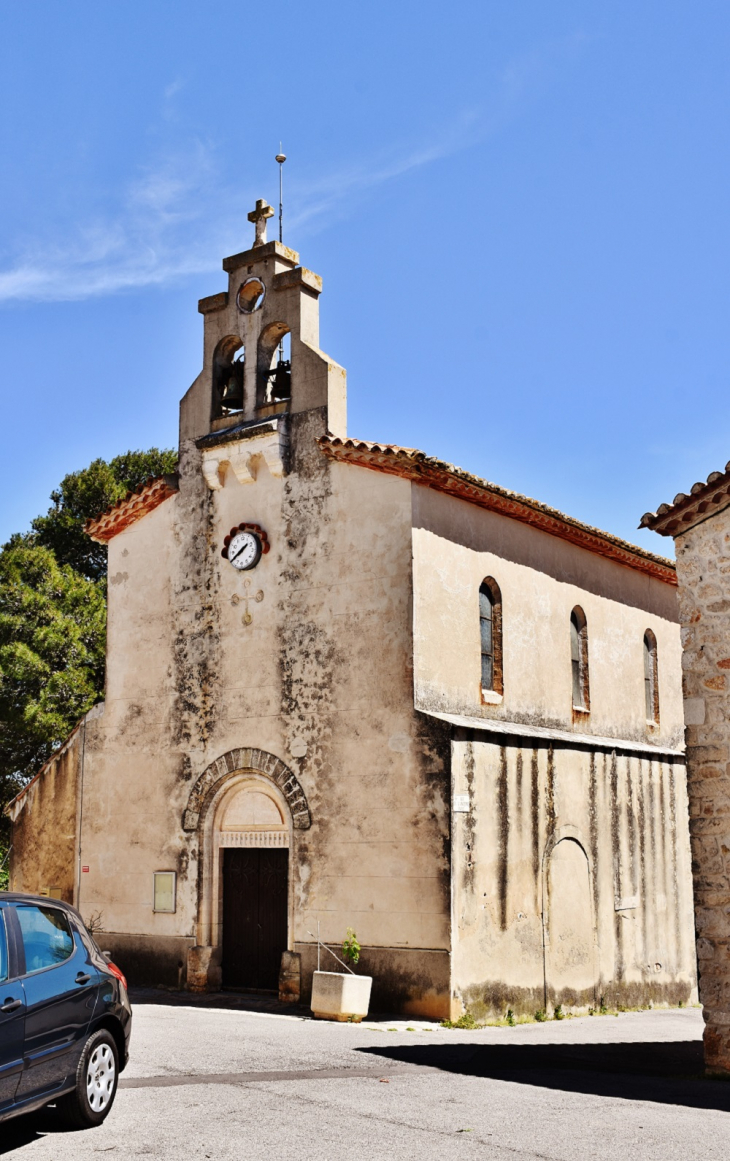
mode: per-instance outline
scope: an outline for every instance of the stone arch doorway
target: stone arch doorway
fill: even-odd
[[[282,953],[288,949],[289,826],[284,807],[277,799],[275,792],[256,779],[246,778],[226,794],[216,814],[212,840],[217,853],[219,903],[217,909],[220,917],[221,981],[223,987],[247,990],[277,990]]]
[[[214,990],[222,986],[271,990],[276,989],[282,952],[290,949],[292,926],[292,892],[289,857],[295,833],[312,825],[306,798],[295,775],[275,756],[259,750],[234,750],[211,763],[192,788],[183,818],[183,829],[198,832],[199,858],[197,943],[188,956],[188,987],[194,991]]]
[[[554,1009],[558,1004],[567,1010],[583,1010],[596,1004],[597,966],[597,939],[592,890],[592,871],[586,849],[572,828],[564,828],[545,853],[543,912],[545,963],[545,1003]]]

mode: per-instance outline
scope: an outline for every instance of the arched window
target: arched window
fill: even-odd
[[[489,577],[484,580],[479,589],[479,603],[481,650],[481,690],[503,694],[502,653],[502,600],[499,586],[493,578]]]
[[[644,678],[646,717],[647,721],[658,724],[659,718],[658,673],[657,643],[654,633],[648,629],[644,635],[643,643],[644,655]]]
[[[571,660],[572,672],[572,708],[587,712],[590,708],[587,624],[584,611],[577,605],[572,611],[570,617]]]

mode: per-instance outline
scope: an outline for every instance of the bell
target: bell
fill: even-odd
[[[271,386],[271,395],[274,400],[282,400],[290,398],[291,394],[291,362],[288,360],[280,360],[274,370],[269,375]]]
[[[243,409],[243,359],[230,364],[225,369],[223,379],[223,389],[221,395],[221,408],[227,411],[237,411]]]
[[[221,398],[221,407],[228,411],[232,411],[241,410],[243,406],[243,394],[242,383],[239,383],[236,376],[231,376],[225,385]]]

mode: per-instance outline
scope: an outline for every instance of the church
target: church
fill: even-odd
[[[204,322],[203,370],[181,400],[178,473],[150,481],[89,524],[88,533],[109,548],[106,694],[8,809],[13,824],[11,889],[61,897],[76,905],[132,982],[193,990],[277,990],[307,1002],[320,938],[336,950],[351,927],[363,948],[358,970],[373,976],[373,1009],[454,1020],[467,1011],[479,1020],[546,1011],[691,1002],[696,986],[676,576],[674,563],[414,449],[355,439],[346,433],[346,371],[319,348],[320,277],[300,264],[298,253],[265,235],[271,208],[261,200],[249,217],[256,230],[251,248],[223,260],[228,287],[198,303]]]

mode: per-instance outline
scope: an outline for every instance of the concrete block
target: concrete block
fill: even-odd
[[[372,977],[343,973],[316,971],[313,975],[311,1005],[312,1013],[318,1018],[340,1021],[349,1021],[358,1022],[367,1016],[372,985]]]

